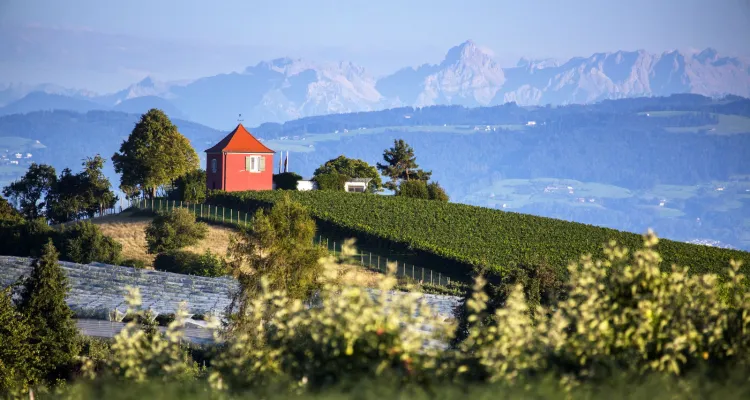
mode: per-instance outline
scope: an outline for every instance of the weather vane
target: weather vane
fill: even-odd
[[[238,117],[238,122],[243,122],[242,116],[241,112]]]

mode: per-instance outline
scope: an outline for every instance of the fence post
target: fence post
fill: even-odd
[[[414,277],[414,272],[415,268],[414,264],[412,264],[412,279],[416,279]]]
[[[421,267],[421,276],[422,274],[421,280],[423,284],[424,282],[424,269],[425,268]]]
[[[379,272],[380,270],[380,255],[378,255],[377,258],[377,268]]]
[[[362,266],[364,266],[364,256],[362,252],[360,252],[360,261]]]
[[[333,254],[335,258],[336,255],[336,243],[337,242],[333,241]]]
[[[247,226],[247,214],[248,214],[246,211],[244,218],[244,225]]]
[[[439,274],[439,281],[438,285],[441,285],[442,274],[440,272]]]
[[[369,264],[371,267],[372,263],[372,254],[371,252],[367,252],[369,253]]]
[[[161,207],[162,209],[161,204],[161,199],[159,199],[158,207],[161,212]]]
[[[431,269],[430,272],[430,283],[433,284],[433,274]]]
[[[203,215],[203,204],[201,204],[200,207],[200,216],[202,219]]]
[[[225,207],[222,206],[222,223],[224,223],[225,217]]]

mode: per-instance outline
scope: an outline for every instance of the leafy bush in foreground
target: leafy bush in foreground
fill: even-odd
[[[720,284],[716,275],[690,276],[684,268],[673,267],[670,275],[661,272],[656,236],[647,235],[644,248],[631,252],[610,242],[600,260],[585,255],[569,266],[568,297],[547,308],[528,306],[521,285],[515,287],[505,304],[485,324],[486,296],[481,278],[476,281],[474,294],[468,302],[468,338],[451,349],[439,346],[452,338],[452,325],[434,318],[418,301],[419,293],[390,298],[384,295],[397,281],[391,274],[381,281],[379,294],[332,284],[336,274],[332,258],[325,260],[326,272],[323,290],[310,306],[280,290],[271,290],[264,279],[259,296],[247,299],[242,312],[217,339],[225,339],[206,373],[211,395],[226,391],[230,394],[260,393],[272,387],[275,393],[315,391],[344,386],[350,390],[368,380],[387,382],[405,393],[418,388],[456,390],[470,384],[496,384],[518,393],[537,384],[554,385],[571,395],[604,388],[624,375],[626,384],[637,386],[649,382],[660,382],[684,399],[708,389],[692,385],[684,377],[697,377],[700,382],[717,385],[748,385],[747,375],[736,377],[736,371],[750,371],[750,294],[739,271],[739,263],[732,263],[727,280]],[[115,358],[104,367],[100,375],[140,382],[156,379],[163,382],[192,380],[199,374],[194,364],[179,349],[180,325],[187,315],[180,310],[166,337],[147,338],[132,325],[114,340]],[[137,292],[130,293],[129,305],[137,303]],[[427,331],[417,329],[426,324],[432,328]],[[208,325],[215,327],[219,324],[212,318]],[[346,245],[345,253],[354,252]]]

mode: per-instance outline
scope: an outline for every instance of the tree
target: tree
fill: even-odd
[[[11,223],[19,223],[23,221],[23,217],[21,215],[4,197],[0,197],[0,221]]]
[[[61,223],[77,219],[86,213],[82,212],[85,208],[84,200],[80,193],[82,190],[82,183],[79,175],[73,174],[71,170],[67,168],[62,171],[55,184],[46,197],[46,218],[54,223]]]
[[[405,180],[400,183],[397,191],[395,195],[405,197],[422,199],[429,200],[429,193],[427,185],[424,181],[418,180]]]
[[[297,190],[298,182],[302,180],[302,176],[293,172],[283,172],[285,173],[273,174],[273,181],[276,186],[276,189],[281,190]]]
[[[334,159],[329,160],[314,171],[314,177],[324,174],[330,174],[335,173],[344,175],[350,178],[372,178],[368,185],[368,191],[373,193],[382,189],[382,181],[377,169],[361,159],[351,159],[342,155]]]
[[[8,393],[14,390],[26,391],[30,383],[37,379],[38,370],[34,367],[39,361],[29,340],[32,333],[31,329],[14,305],[11,299],[12,294],[10,288],[0,291],[0,393]]]
[[[324,173],[313,177],[314,181],[317,185],[318,190],[344,191],[345,187],[345,183],[350,179],[348,176],[333,172],[331,173]]]
[[[321,247],[313,244],[316,226],[307,209],[300,204],[292,201],[287,194],[268,211],[260,209],[254,215],[251,226],[231,238],[229,250],[229,265],[233,275],[241,284],[240,307],[260,290],[261,276],[268,279],[271,290],[286,290],[291,297],[303,299],[308,298],[319,286],[319,279],[323,271],[323,266],[318,262],[327,252]]]
[[[89,217],[93,217],[97,212],[102,213],[103,209],[108,209],[114,207],[118,199],[111,189],[111,184],[102,171],[105,160],[98,154],[95,157],[86,159],[83,163],[84,170],[79,174],[80,186],[80,194],[84,206],[84,210]]]
[[[18,308],[31,328],[30,343],[36,350],[39,356],[37,367],[49,383],[65,376],[67,370],[72,364],[79,353],[78,330],[73,319],[73,313],[65,301],[68,290],[67,278],[58,263],[58,253],[50,239],[43,248],[41,256],[33,261],[31,275],[25,280]]]
[[[438,182],[431,182],[427,184],[428,198],[432,200],[447,202],[449,201],[449,197],[443,188],[439,184]]]
[[[171,250],[175,250],[196,244],[207,235],[208,228],[205,223],[196,222],[195,215],[183,208],[179,208],[166,212],[160,213],[145,229],[148,252],[153,254]]]
[[[182,201],[190,203],[201,203],[205,201],[207,193],[206,182],[206,172],[201,169],[195,169],[178,178],[175,182],[174,189],[170,196],[174,200]]]
[[[199,168],[199,159],[187,138],[180,134],[177,128],[161,110],[153,109],[143,114],[130,135],[121,145],[120,151],[114,154],[112,158],[116,172],[121,174],[121,181],[120,188],[131,197],[142,193],[154,198],[158,188],[171,183],[176,179],[190,171]]]
[[[28,219],[34,219],[44,215],[43,210],[45,206],[45,202],[40,202],[55,186],[57,178],[56,177],[55,169],[49,165],[32,163],[24,176],[19,180],[13,182],[3,189],[3,195],[10,199],[19,208],[22,215]]]
[[[385,164],[377,163],[377,167],[383,175],[389,177],[391,180],[383,185],[388,189],[396,191],[400,182],[401,181],[415,180],[428,181],[431,176],[431,172],[419,169],[413,149],[402,139],[394,140],[394,147],[384,150],[383,157]]]

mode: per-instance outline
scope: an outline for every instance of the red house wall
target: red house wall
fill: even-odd
[[[267,190],[272,190],[273,186],[273,154],[243,153],[224,153],[220,154],[207,154],[207,187],[228,191]],[[265,171],[259,172],[250,172],[245,170],[246,166],[246,157],[252,155],[265,157]],[[216,174],[211,172],[211,160],[216,158],[218,166]]]

